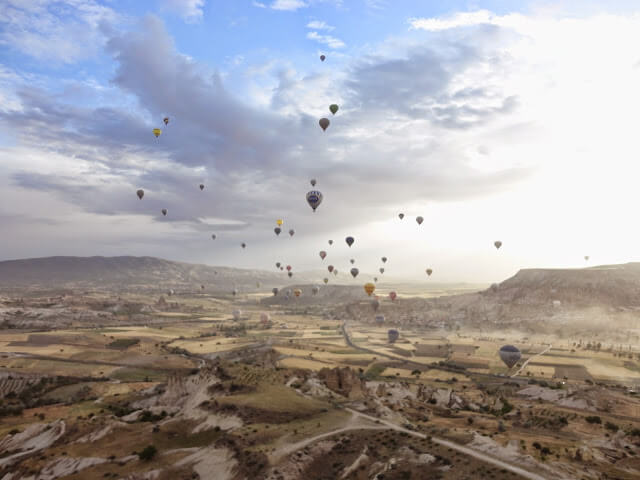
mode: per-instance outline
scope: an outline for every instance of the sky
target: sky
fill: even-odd
[[[65,255],[149,255],[178,261],[274,270],[278,260],[302,272],[332,265],[347,272],[352,257],[365,279],[370,279],[388,256],[384,275],[423,282],[500,282],[523,268],[573,268],[640,260],[638,112],[640,108],[640,6],[637,1],[610,1],[230,0],[4,0],[0,2],[0,260]],[[313,177],[325,199],[314,213],[304,200]],[[280,237],[272,232],[278,218],[285,220]],[[323,116],[332,122],[325,132],[317,124]],[[327,108],[334,102],[341,107],[335,116]],[[350,249],[343,239],[350,235],[356,240]],[[142,201],[135,194],[140,187],[146,192]],[[153,128],[164,129],[157,139]]]

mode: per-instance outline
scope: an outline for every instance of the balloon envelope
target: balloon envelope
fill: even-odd
[[[323,61],[324,61],[326,57],[324,56],[326,55],[320,55],[320,60]]]
[[[318,293],[319,293],[319,287],[317,286],[313,286],[312,289],[312,294],[315,295]]]
[[[144,195],[144,191],[142,189],[138,189],[136,193],[139,199],[142,199]]]
[[[246,248],[246,244],[244,243],[242,243],[241,246],[243,249]]]
[[[301,295],[302,291],[301,289],[295,289],[294,291],[294,295],[297,297],[299,297]]]
[[[281,233],[281,228],[279,227],[275,227],[274,230],[275,234],[278,235]]]
[[[167,214],[167,209],[162,209],[162,213],[165,217]]]
[[[385,319],[385,316],[381,314],[375,316],[375,321],[377,324],[381,324],[384,323]]]
[[[387,261],[387,257],[382,257],[381,259],[383,263],[386,263]]]
[[[320,251],[319,254],[322,260],[324,260],[327,254],[326,255],[326,251]]]
[[[428,276],[431,276],[433,270],[431,268],[427,268],[429,269],[426,269],[426,272]]]
[[[339,106],[336,104],[331,104],[329,107],[329,109],[333,115],[339,110]]]
[[[364,289],[368,296],[372,296],[370,295],[375,291],[375,287],[376,288],[374,284],[369,282],[364,285]]]
[[[418,216],[417,218],[416,216],[416,222],[420,225],[422,224],[424,219],[423,218],[422,216]]]
[[[350,236],[348,238],[347,236],[345,240],[349,247],[351,247],[354,242],[354,238]]]
[[[278,289],[277,287],[274,287],[272,290],[273,295],[275,296],[277,295],[279,290]]]
[[[494,242],[494,247],[495,245],[496,249],[498,249],[502,246],[502,242],[498,240]]]
[[[312,187],[315,187],[316,183],[317,183],[315,178],[314,178],[310,180],[310,183]]]
[[[397,295],[398,294],[394,291],[391,291],[389,294],[390,299],[393,301],[396,299]]]
[[[333,244],[333,240],[328,240],[328,244],[331,245]]]
[[[306,199],[308,203],[315,213],[316,208],[322,203],[323,197],[322,193],[318,191],[311,191],[306,194]]]
[[[403,219],[405,215],[403,214],[405,213],[399,213],[399,215],[398,215],[401,220]]]
[[[323,131],[326,131],[330,124],[330,122],[328,118],[322,118],[319,120],[319,124]]]
[[[216,234],[212,234],[211,236],[214,241],[216,238]]]
[[[398,330],[394,329],[390,329],[389,331],[388,329],[388,337],[389,343],[393,343],[399,338],[399,334]]]
[[[164,117],[163,121],[165,125],[168,125],[169,121],[169,118],[168,117]]]
[[[241,310],[234,310],[232,313],[234,320],[240,320],[242,314]]]
[[[159,137],[162,132],[162,130],[158,128],[154,128],[153,130],[153,134],[154,134],[156,138]]]
[[[294,229],[290,229],[288,233],[289,233],[290,236],[293,236],[295,234],[295,230]]]
[[[334,266],[332,265],[330,265],[327,267],[330,274],[331,273],[334,271]]]
[[[264,324],[264,323],[268,323],[270,319],[270,315],[268,313],[262,312],[260,315],[260,322]]]
[[[506,345],[501,347],[499,351],[499,355],[502,360],[509,369],[513,367],[521,358],[521,354],[520,350],[516,347],[512,345]]]
[[[359,270],[355,267],[351,269],[350,272],[354,279],[355,278],[356,278],[359,273]]]
[[[278,219],[276,222],[278,226],[282,226],[283,222],[283,220],[282,219]]]
[[[379,268],[380,273],[383,274],[385,270],[382,266],[381,268]]]
[[[329,280],[329,279],[325,277],[323,280],[325,284],[327,284]]]
[[[200,184],[199,187],[201,191],[205,188],[204,184]]]

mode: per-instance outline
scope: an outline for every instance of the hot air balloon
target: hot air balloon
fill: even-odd
[[[158,128],[154,128],[153,130],[153,134],[154,134],[156,138],[158,138],[162,132],[162,130]]]
[[[584,256],[585,261],[588,261],[590,257],[588,256]]]
[[[246,243],[242,243],[241,246],[243,249],[246,248]]]
[[[416,216],[416,222],[420,225],[422,224],[424,219],[423,218],[422,216],[418,216],[417,218]]]
[[[295,230],[294,229],[290,229],[289,232],[288,232],[291,237],[295,234]]]
[[[507,366],[510,369],[520,360],[521,356],[521,352],[517,347],[510,345],[506,345],[501,347],[499,351],[499,355],[502,360]]]
[[[321,192],[317,191],[311,191],[306,194],[306,200],[313,210],[315,212],[316,208],[320,205],[323,199],[323,196]]]
[[[268,313],[262,312],[260,315],[260,322],[264,324],[268,323],[270,319],[270,315]]]
[[[432,273],[432,269],[431,268],[427,268],[426,271],[427,275],[430,276],[431,276]]]
[[[399,338],[399,334],[398,330],[394,329],[389,329],[388,332],[388,339],[389,343],[393,343]]]
[[[391,291],[389,294],[390,299],[393,301],[397,298],[397,293],[395,291]]]
[[[324,61],[326,57],[324,56],[326,55],[320,55],[320,60],[323,61]]]
[[[334,271],[334,266],[332,265],[330,265],[327,267],[330,274],[331,273]]]
[[[163,208],[161,211],[164,217],[165,216],[167,215],[167,209]]]
[[[280,262],[276,262],[276,268],[280,268],[281,264]]]
[[[315,187],[316,183],[317,183],[315,178],[314,178],[310,180],[310,183],[312,187]]]
[[[387,261],[387,257],[382,257],[381,259],[383,263],[386,263]]]
[[[234,320],[240,320],[242,313],[242,311],[240,310],[234,310],[232,313]]]
[[[291,278],[293,274],[293,272],[289,271],[288,273],[288,277]]]
[[[333,244],[333,240],[328,240],[328,244],[331,245]]]
[[[327,118],[324,117],[319,120],[319,124],[323,131],[326,131],[330,124],[330,122],[328,118]]]
[[[204,290],[205,288],[205,286],[203,285],[201,285],[201,289]]]
[[[350,259],[350,263],[353,264],[355,263],[355,259]]]
[[[168,292],[168,295],[171,296],[174,294],[174,290],[172,289],[171,288]]]
[[[280,270],[283,271],[284,269],[283,265],[282,267],[281,265]]]
[[[372,296],[370,295],[375,291],[375,287],[376,288],[374,284],[369,282],[364,285],[364,289],[368,296]]]
[[[235,287],[232,292],[232,295],[235,296],[238,294],[238,291]]]
[[[380,305],[380,303],[378,299],[376,298],[372,300],[371,304],[374,310],[375,311],[377,311],[379,309]]]
[[[336,276],[338,275],[338,269],[334,269],[333,273],[335,277]]]
[[[377,282],[378,281],[378,277],[374,277],[374,282]]]
[[[281,232],[281,228],[279,227],[275,227],[274,230],[275,234],[278,236]]]
[[[381,274],[383,274],[385,270],[383,267],[380,267],[379,270]]]
[[[272,288],[272,292],[274,296],[277,296],[279,289],[277,287],[273,287],[275,288]]]
[[[329,280],[329,279],[325,277],[323,280],[325,284],[327,284]]]
[[[205,188],[204,184],[200,184],[199,187],[201,191]]]
[[[164,124],[167,125],[168,125],[169,122],[169,118],[168,117],[164,117],[163,120]]]
[[[211,236],[214,241],[216,238],[216,234],[212,234]]]
[[[351,269],[350,272],[354,279],[355,278],[356,278],[359,273],[359,270],[355,267]]]
[[[383,324],[385,320],[385,316],[380,314],[375,316],[375,322],[380,325],[381,324]]]
[[[320,287],[318,286],[313,286],[312,289],[312,293],[313,295],[317,295],[319,292]]]
[[[138,189],[136,193],[137,195],[140,200],[142,199],[144,195],[144,191],[142,189]]]
[[[354,242],[354,238],[350,236],[348,237],[346,237],[345,240],[349,247],[351,247]]]
[[[405,215],[403,214],[405,213],[399,213],[399,215],[398,215],[401,220],[403,219]]]
[[[336,104],[331,104],[329,107],[329,109],[333,115],[339,110],[339,106]]]
[[[283,220],[281,219],[277,219],[277,221],[276,222],[279,227],[282,226],[283,222]]]
[[[300,297],[301,293],[302,295],[302,290],[300,289],[294,289],[294,294],[296,297]]]
[[[319,252],[319,256],[320,256],[322,260],[324,260],[327,254],[325,250]]]
[[[499,241],[495,241],[494,244],[495,248],[498,249],[502,246],[502,242],[498,240]]]
[[[291,271],[292,268],[291,265],[287,265],[286,267],[287,271]]]

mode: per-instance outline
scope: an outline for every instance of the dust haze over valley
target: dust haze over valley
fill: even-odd
[[[628,480],[640,478],[640,230],[636,218],[638,166],[637,113],[640,108],[640,8],[624,0],[477,2],[398,0],[270,0],[249,2],[201,0],[5,0],[0,9],[0,480],[400,480],[433,479]]]

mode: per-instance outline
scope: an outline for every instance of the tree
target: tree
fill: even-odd
[[[153,445],[147,445],[149,446],[145,447],[139,455],[140,460],[150,461],[156,455],[157,451],[156,447]]]

